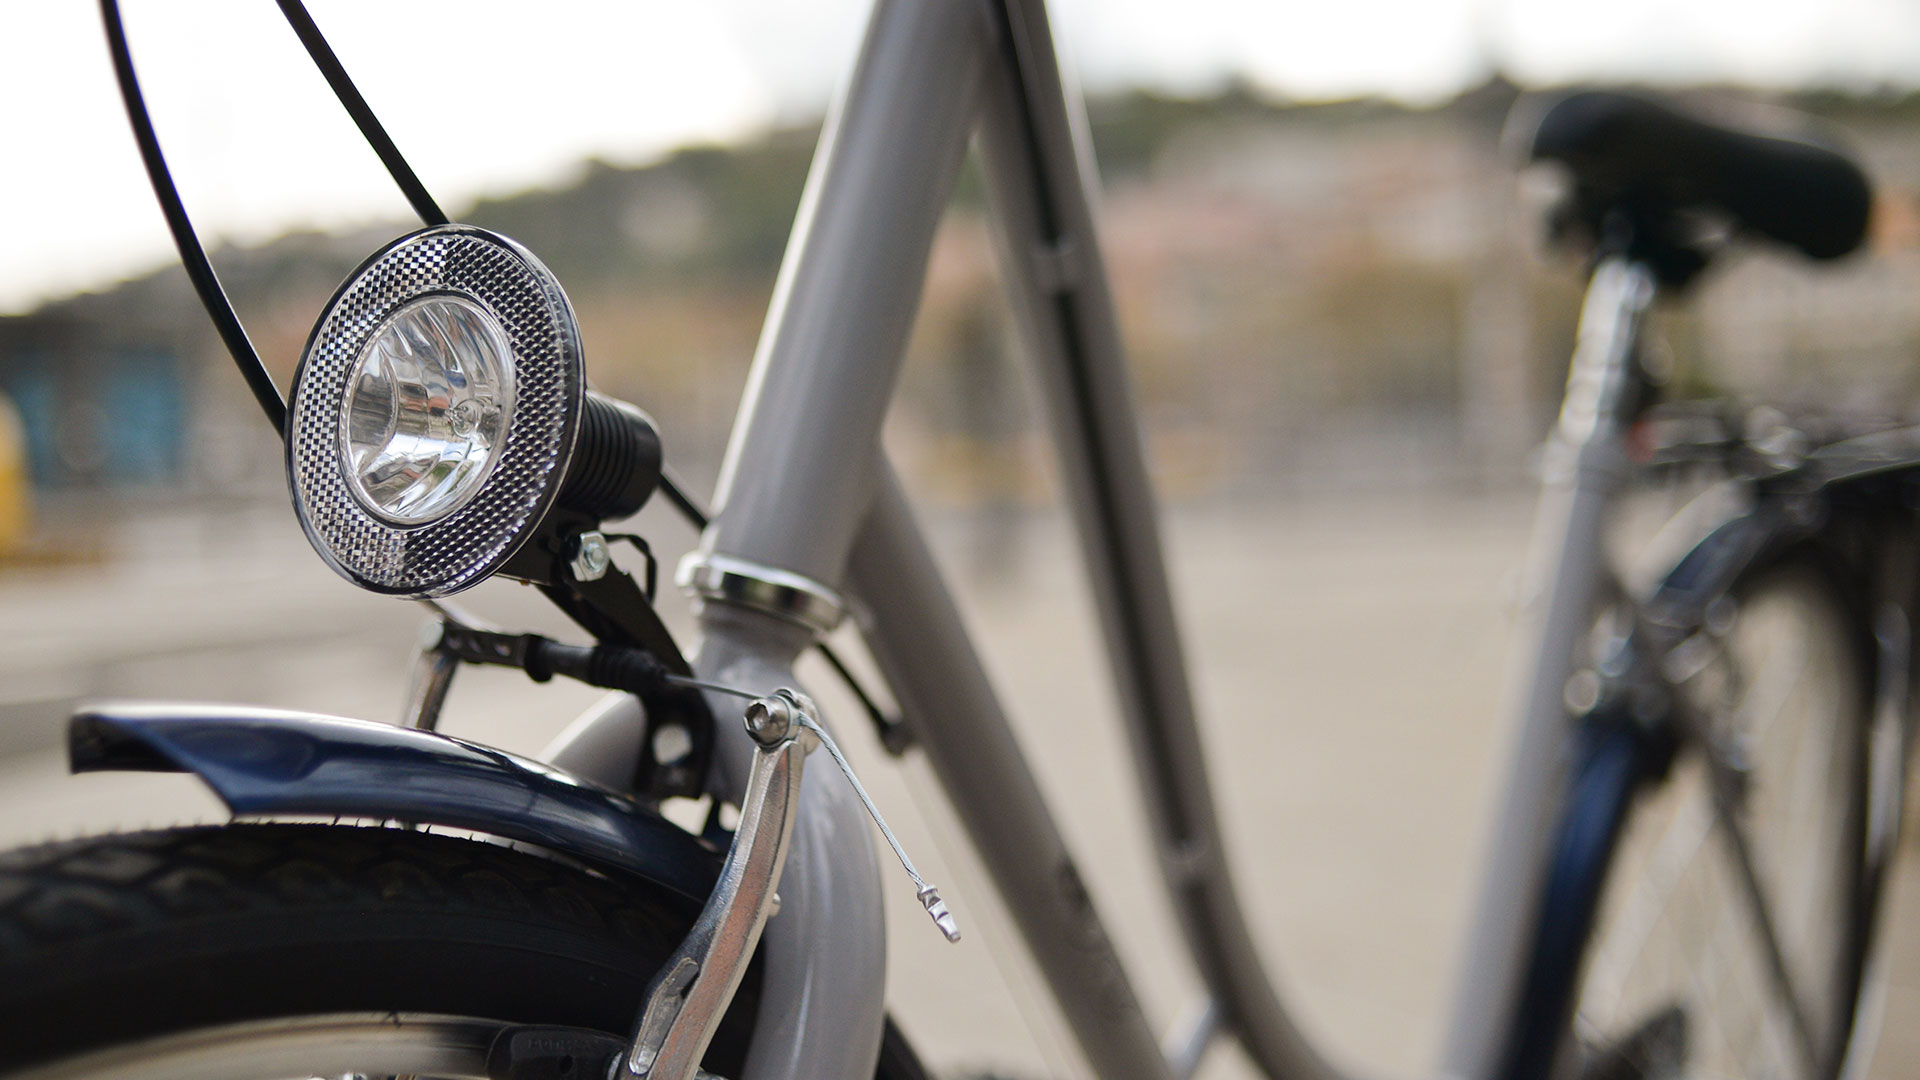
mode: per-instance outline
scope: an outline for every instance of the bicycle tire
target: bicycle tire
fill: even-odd
[[[1718,633],[1723,677],[1717,686],[1686,686],[1700,713],[1714,717],[1715,737],[1745,757],[1736,814],[1748,837],[1752,864],[1809,1029],[1810,1056],[1776,990],[1769,955],[1740,878],[1739,861],[1715,813],[1703,749],[1683,743],[1664,779],[1636,793],[1612,849],[1586,942],[1555,1076],[1589,1080],[1638,1080],[1669,1076],[1834,1077],[1842,1066],[1863,969],[1868,734],[1874,699],[1874,652],[1866,613],[1834,561],[1813,544],[1803,544],[1745,570],[1727,592],[1734,611]]]
[[[647,983],[698,915],[698,906],[633,881],[492,843],[407,829],[286,824],[246,824],[121,835],[22,849],[0,855],[0,1074],[268,1076],[297,1061],[302,1074],[408,1075],[435,1061],[431,1075],[484,1076],[486,1035],[510,1024],[562,1025],[625,1036]],[[757,964],[742,986],[705,1059],[708,1072],[739,1076],[757,995]],[[375,1060],[341,1060],[350,1050]]]

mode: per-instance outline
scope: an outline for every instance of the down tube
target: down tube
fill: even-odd
[[[928,758],[1096,1075],[1106,1080],[1171,1080],[1156,1039],[976,654],[898,483],[889,471],[882,474],[869,515],[849,560],[849,586],[863,605],[870,646]]]
[[[1042,3],[1003,0],[1009,53],[1003,60],[1008,77],[989,81],[979,140],[991,200],[1000,223],[1001,261],[1024,340],[1036,365],[1104,633],[1108,659],[1127,725],[1167,884],[1192,955],[1223,1024],[1267,1075],[1278,1080],[1320,1080],[1338,1075],[1291,1021],[1260,961],[1237,899],[1213,803],[1163,557],[1156,508],[1148,481],[1116,317],[1095,234],[1088,180],[1093,171],[1080,115],[1070,108]]]

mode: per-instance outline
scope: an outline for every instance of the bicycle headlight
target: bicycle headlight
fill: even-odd
[[[312,545],[336,571],[366,589],[409,597],[441,596],[469,587],[499,569],[521,549],[562,497],[587,409],[580,335],[570,303],[547,268],[517,244],[478,228],[450,224],[403,236],[362,265],[335,294],[310,338],[295,378],[287,429],[288,470],[295,508]]]

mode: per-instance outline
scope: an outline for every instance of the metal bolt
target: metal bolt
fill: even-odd
[[[1573,674],[1568,680],[1563,690],[1563,701],[1570,713],[1576,717],[1583,716],[1592,711],[1599,703],[1603,684],[1598,673],[1591,669],[1584,669]]]
[[[750,735],[758,742],[765,746],[773,746],[788,736],[793,726],[793,712],[790,703],[781,696],[769,696],[757,699],[748,705],[745,711],[745,725]]]
[[[574,580],[583,582],[598,580],[606,574],[611,564],[610,552],[606,538],[598,530],[582,533],[577,539],[570,567]]]

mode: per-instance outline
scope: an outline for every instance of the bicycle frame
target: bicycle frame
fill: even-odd
[[[1038,0],[879,0],[852,76],[822,137],[722,471],[717,513],[686,576],[704,585],[696,669],[712,680],[768,689],[791,680],[792,659],[830,625],[846,590],[884,672],[1096,1074],[1144,1080],[1185,1076],[1217,1030],[1234,1033],[1269,1077],[1308,1080],[1339,1075],[1294,1028],[1257,959],[1237,901],[1210,796],[1119,337],[1092,219],[1091,160],[1080,116],[1058,68],[1044,6]],[[1037,372],[1167,884],[1210,1000],[1192,1029],[1173,1033],[1162,1053],[1011,732],[878,442],[938,221],[976,125],[1012,309]],[[746,1078],[870,1076],[881,1023],[883,950],[874,855],[867,845],[835,842],[866,828],[844,785],[809,776],[782,886],[783,911],[765,932],[763,999]],[[1538,873],[1565,726],[1557,698],[1562,676],[1537,678],[1505,809],[1490,872],[1448,1066],[1458,1076],[1490,1075],[1511,1010]],[[1554,605],[1566,623],[1598,566],[1590,536],[1606,495],[1577,486],[1554,544],[1564,581]],[[745,739],[728,730],[719,751],[722,771],[736,788],[744,776]],[[1616,358],[1631,346],[1632,320],[1582,345]]]

